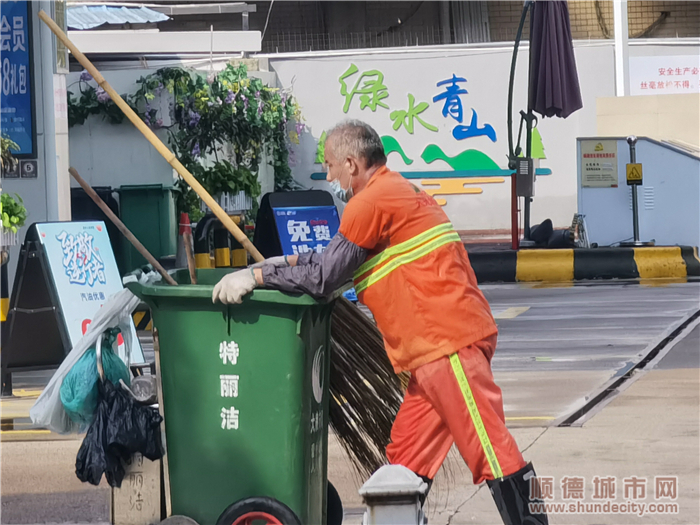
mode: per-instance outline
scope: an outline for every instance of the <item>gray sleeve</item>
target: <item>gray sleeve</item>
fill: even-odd
[[[297,266],[301,266],[311,264],[320,264],[323,255],[315,251],[311,251],[304,254],[298,255]]]
[[[351,280],[355,271],[361,266],[366,259],[368,251],[347,240],[342,234],[338,233],[331,241],[323,253],[312,256],[302,255],[296,267],[275,267],[270,264],[262,267],[264,285],[267,288],[290,292],[302,292],[318,298],[326,297]]]

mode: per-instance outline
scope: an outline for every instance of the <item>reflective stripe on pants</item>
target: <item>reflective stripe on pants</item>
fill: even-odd
[[[420,475],[434,478],[451,447],[454,442],[472,473],[475,484],[516,473],[526,464],[513,437],[505,426],[501,390],[494,382],[489,363],[495,349],[496,335],[462,349],[457,353],[464,376],[460,381],[450,357],[446,356],[413,370],[405,397],[392,429],[392,441],[387,448],[387,455],[390,463],[403,465]],[[462,386],[466,380],[471,396],[466,395]],[[477,411],[478,418],[472,416],[469,405]],[[466,401],[470,396],[473,403]]]

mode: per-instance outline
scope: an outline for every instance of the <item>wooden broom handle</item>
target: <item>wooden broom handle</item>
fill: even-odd
[[[94,190],[78,173],[76,169],[70,167],[69,172],[85,191],[136,249],[140,254],[144,256],[154,269],[158,271],[166,282],[171,285],[176,285],[178,284],[167,272],[162,266],[113,212]]]
[[[125,115],[199,196],[207,205],[226,228],[234,237],[252,256],[256,262],[262,262],[264,258],[247,237],[190,172],[182,165],[173,152],[168,149],[163,143],[132,109],[110,85],[96,68],[87,58],[68,38],[62,30],[44,11],[40,10],[38,16],[51,30],[56,36],[71,52],[76,59],[90,74],[100,87],[109,94],[112,100],[122,111]]]

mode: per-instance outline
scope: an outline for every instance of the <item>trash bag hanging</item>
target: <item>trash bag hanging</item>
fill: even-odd
[[[149,406],[139,405],[121,384],[115,385],[108,380],[98,383],[99,393],[99,400],[95,417],[87,432],[76,458],[76,475],[81,481],[99,485],[103,474],[111,487],[120,487],[125,475],[124,462],[128,460],[136,453],[140,453],[149,460],[157,460],[163,457],[164,451],[162,447],[160,425],[162,418],[156,409]]]
[[[70,419],[79,425],[81,432],[85,431],[93,420],[98,403],[98,384],[100,380],[97,363],[95,347],[91,347],[70,370],[63,381],[60,390],[60,397],[64,408]],[[112,350],[113,345],[121,331],[117,328],[110,328],[103,337],[101,361],[105,376],[109,380],[114,384],[119,384],[120,379],[130,386],[130,373],[126,365]]]

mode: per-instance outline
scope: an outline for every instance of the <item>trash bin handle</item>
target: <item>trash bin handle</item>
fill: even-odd
[[[96,344],[96,363],[99,376],[102,383],[104,383],[105,378],[102,360],[102,341],[105,333],[101,333],[98,338]]]

